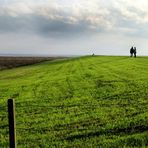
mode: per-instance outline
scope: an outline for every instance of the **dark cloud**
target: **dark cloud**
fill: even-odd
[[[20,15],[16,17],[5,15],[0,16],[0,31],[1,33],[10,32],[24,32],[33,33],[37,33],[38,35],[55,37],[70,36],[74,36],[84,34],[90,33],[101,32],[103,31],[103,28],[99,27],[95,29],[90,28],[90,24],[88,22],[82,21],[77,22],[79,23],[74,24],[61,20],[54,20],[48,19],[42,16],[36,15],[32,14],[34,15]]]
[[[15,32],[18,33],[16,32],[27,31],[31,31],[32,28],[33,30],[32,24],[31,26],[32,18],[33,17],[24,15],[18,17],[14,17],[7,15],[3,15],[1,16],[0,17],[0,32],[3,33],[11,32]]]
[[[67,1],[67,5],[64,4],[64,0],[63,1],[57,0],[50,1],[44,0],[44,5],[40,0],[40,4],[36,5],[36,0],[30,0],[13,0],[13,4],[9,1],[8,5],[4,6],[0,6],[0,39],[2,43],[0,46],[1,50],[18,49],[15,52],[23,50],[24,51],[29,52],[29,49],[35,52],[37,51],[42,53],[44,49],[50,52],[55,53],[85,53],[86,48],[88,52],[93,48],[104,54],[105,49],[107,54],[112,52],[106,49],[112,48],[112,50],[115,54],[115,48],[119,49],[119,48],[123,49],[124,54],[124,49],[128,49],[129,44],[135,40],[140,45],[142,42],[145,46],[147,44],[147,40],[145,41],[146,37],[148,37],[148,31],[147,27],[148,23],[148,9],[144,8],[144,11],[138,4],[132,5],[133,2],[126,0],[109,0],[108,5],[105,1],[99,0],[95,0],[89,1],[83,0],[77,1],[73,0]],[[77,5],[73,5],[74,1],[75,1]],[[136,3],[139,2],[139,0],[136,0]],[[118,53],[122,51],[116,52]]]

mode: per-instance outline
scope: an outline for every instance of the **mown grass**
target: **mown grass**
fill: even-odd
[[[9,70],[0,71],[0,147],[8,147],[8,132],[7,109],[7,98],[14,98],[16,103],[16,120],[17,144],[19,148],[30,147],[148,147],[148,65],[147,67],[148,59],[147,57],[130,58],[128,57],[115,57],[97,56],[95,57],[84,57],[65,60],[60,60],[38,64],[30,66],[22,67]]]

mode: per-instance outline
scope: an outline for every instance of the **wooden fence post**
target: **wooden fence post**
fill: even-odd
[[[15,125],[16,127],[15,122],[15,107],[14,100],[12,99],[8,99],[8,113],[9,127],[9,140],[10,148],[16,148],[16,132]]]

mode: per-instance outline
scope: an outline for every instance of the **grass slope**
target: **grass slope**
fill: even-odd
[[[17,68],[9,70],[0,71],[0,147],[8,147],[8,136],[7,105],[7,99],[11,97],[15,99],[16,105],[16,120],[17,144],[19,148],[30,147],[113,147],[144,147],[148,146],[148,65],[147,67],[148,57],[131,58],[127,57],[107,57],[99,56],[97,57],[85,57],[68,60],[60,60],[29,66]]]

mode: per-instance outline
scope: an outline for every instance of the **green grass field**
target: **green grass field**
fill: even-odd
[[[4,148],[9,146],[8,139],[7,98],[14,98],[16,105],[16,124],[17,144],[19,148],[36,148],[40,147],[44,148],[53,147],[100,147],[148,147],[148,57],[128,58],[130,57],[117,57],[98,56],[94,57],[87,57],[75,58],[67,60],[58,60],[50,62],[44,62],[40,64],[0,71],[0,147]]]

